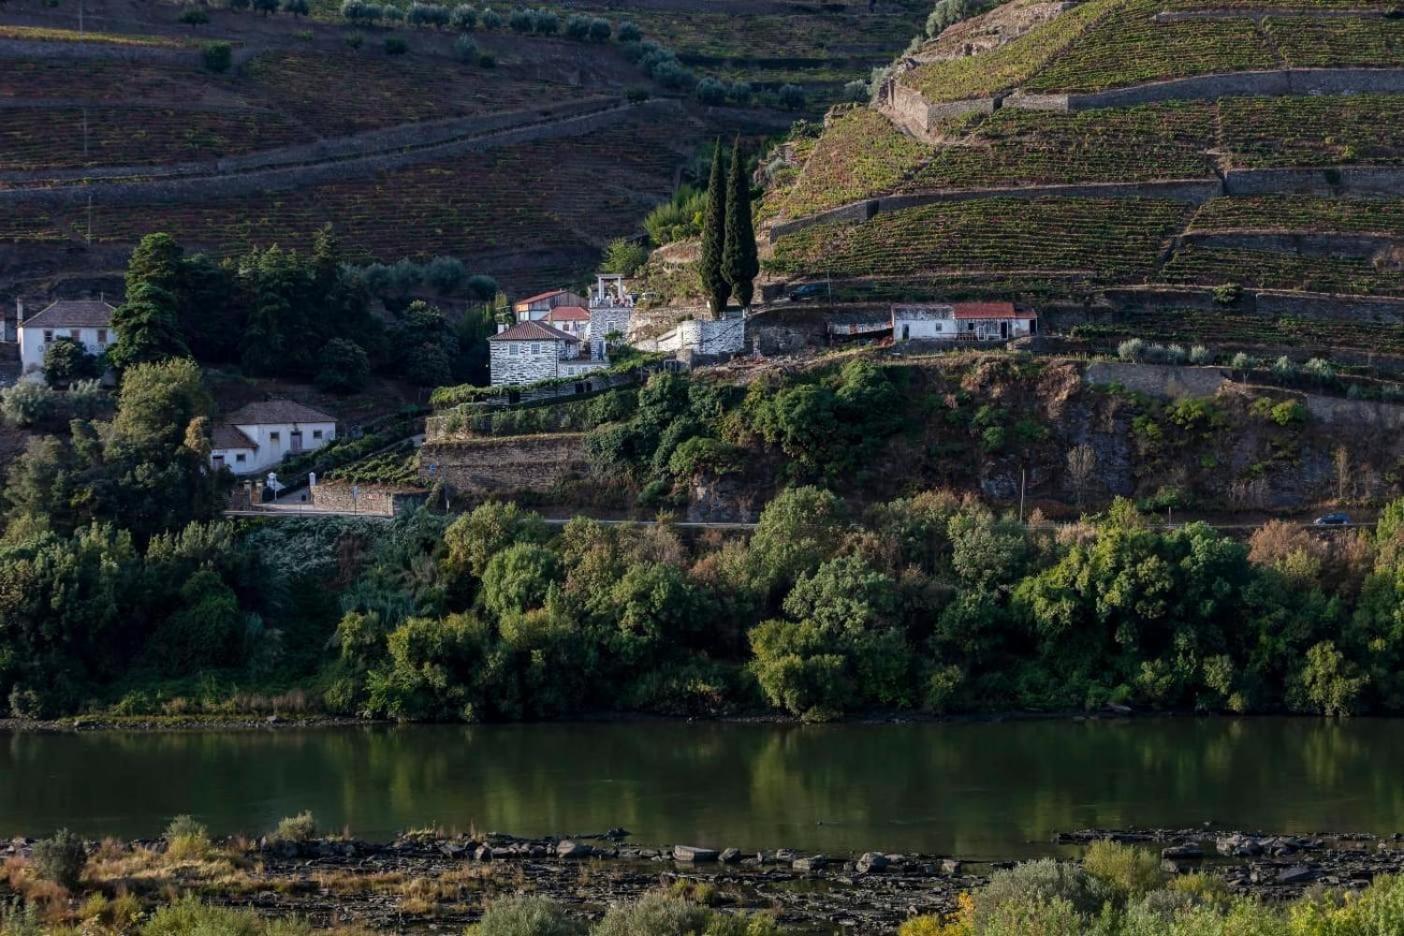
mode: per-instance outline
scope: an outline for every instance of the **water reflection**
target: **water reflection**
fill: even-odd
[[[1347,830],[1391,832],[1404,828],[1404,719],[1356,721],[1168,719],[1125,722],[1030,721],[997,724],[794,726],[660,723],[386,727],[289,731],[0,735],[0,835],[43,832],[64,824],[88,835],[153,835],[176,813],[191,812],[219,832],[266,830],[281,816],[311,808],[325,825],[376,838],[429,823],[531,834],[586,832],[623,824],[646,842],[690,841],[752,848],[782,845],[839,852],[870,847],[990,857],[1040,853],[1053,830],[1095,825],[1195,825],[1205,820],[1280,831]]]

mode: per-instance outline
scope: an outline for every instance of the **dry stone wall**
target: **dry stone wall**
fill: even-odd
[[[319,510],[389,516],[396,516],[423,505],[428,495],[426,490],[404,486],[366,483],[322,482],[311,487],[311,499],[314,507]]]
[[[472,439],[426,443],[420,452],[421,476],[426,481],[442,480],[452,491],[474,498],[506,495],[524,491],[549,491],[560,483],[587,477],[588,471],[583,432],[558,434]]]

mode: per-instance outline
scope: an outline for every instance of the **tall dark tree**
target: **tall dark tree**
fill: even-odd
[[[181,334],[176,298],[170,291],[154,283],[140,282],[133,286],[129,283],[126,301],[114,312],[113,325],[117,338],[107,354],[111,364],[120,370],[137,364],[158,362],[175,357],[187,357],[189,352]]]
[[[751,210],[750,188],[740,150],[738,137],[733,148],[727,192],[724,245],[722,257],[722,276],[731,287],[734,296],[743,308],[750,307],[754,292],[754,280],[760,271]]]
[[[701,281],[713,314],[720,314],[725,308],[732,289],[723,274],[723,260],[726,220],[726,174],[723,153],[718,142],[715,149],[706,196],[706,203],[702,232],[700,264]]]

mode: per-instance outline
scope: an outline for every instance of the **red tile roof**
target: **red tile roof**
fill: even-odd
[[[955,319],[960,320],[991,319],[1036,319],[1036,313],[1016,310],[1014,304],[1010,302],[969,302],[967,303],[957,303],[953,305]]]
[[[579,338],[538,321],[524,321],[505,330],[489,337],[487,341],[563,341],[575,343],[579,343]]]
[[[544,292],[518,301],[515,305],[519,306],[541,301],[566,293],[566,289],[556,289],[550,291]]]
[[[559,306],[554,308],[547,314],[545,321],[549,322],[566,321],[590,321],[590,313],[585,309],[578,306]]]

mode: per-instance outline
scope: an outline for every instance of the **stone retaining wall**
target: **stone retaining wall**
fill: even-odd
[[[503,496],[522,491],[548,491],[561,482],[583,478],[588,474],[588,463],[585,454],[583,433],[562,433],[546,435],[503,437],[428,443],[420,450],[421,477],[427,481],[440,479],[455,492],[472,497]]]
[[[396,516],[418,508],[426,502],[428,495],[427,490],[397,485],[366,483],[353,484],[348,482],[320,482],[311,488],[311,500],[314,507],[320,510],[390,516]]]
[[[1231,196],[1249,196],[1283,194],[1303,194],[1324,197],[1338,197],[1344,195],[1381,195],[1398,196],[1404,189],[1404,168],[1376,166],[1344,166],[1340,167],[1229,170],[1224,177],[1224,194]]]
[[[1384,235],[1356,234],[1216,232],[1192,232],[1176,238],[1179,244],[1192,244],[1201,246],[1278,252],[1306,256],[1327,256],[1369,258],[1400,243],[1402,239]]]

